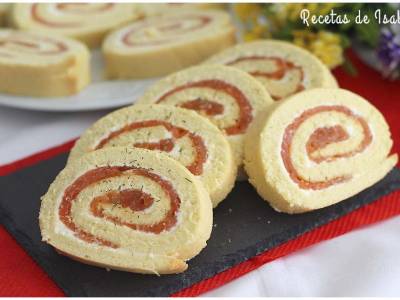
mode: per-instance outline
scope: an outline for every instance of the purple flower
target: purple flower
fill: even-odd
[[[394,79],[400,76],[400,25],[396,26],[393,26],[382,28],[378,46],[377,51],[377,56],[382,65],[383,69],[383,74],[387,77]]]

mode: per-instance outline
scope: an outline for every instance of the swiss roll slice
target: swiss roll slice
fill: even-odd
[[[270,112],[258,119],[246,138],[245,147],[245,167],[251,184],[255,187],[259,194],[277,210],[289,213],[299,213],[325,207],[346,199],[369,187],[384,177],[395,165],[398,159],[397,154],[391,154],[392,141],[388,125],[380,112],[366,100],[350,91],[339,89],[314,89],[302,92],[278,103]]]
[[[156,105],[136,105],[118,110],[104,117],[98,121],[85,132],[77,142],[70,154],[69,162],[73,161],[88,152],[111,147],[130,147],[143,148],[164,153],[179,162],[203,183],[212,200],[214,208],[224,199],[233,187],[237,170],[232,151],[226,138],[222,132],[208,120],[191,111],[176,107],[164,105]]]
[[[143,149],[113,147],[90,152],[72,162],[60,173],[42,198],[39,221],[43,241],[56,248],[58,252],[85,263],[107,268],[140,273],[166,274],[183,272],[187,267],[186,261],[197,255],[205,246],[210,236],[212,225],[212,205],[208,194],[197,177],[179,163],[162,153]]]

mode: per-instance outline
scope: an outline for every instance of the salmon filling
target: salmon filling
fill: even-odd
[[[144,128],[148,128],[160,126],[164,127],[167,131],[171,133],[172,137],[170,138],[160,140],[157,142],[147,142],[135,143],[131,146],[152,150],[158,150],[166,152],[171,152],[174,148],[177,140],[184,137],[189,137],[190,141],[195,153],[192,163],[185,166],[193,175],[201,175],[203,172],[203,166],[207,159],[207,149],[202,138],[196,134],[192,133],[185,129],[175,126],[168,122],[159,120],[149,120],[147,121],[135,122],[124,127],[114,132],[99,142],[95,149],[95,150],[103,148],[106,144],[110,143],[114,139],[123,134]]]
[[[291,178],[300,188],[305,189],[320,190],[339,183],[347,181],[352,178],[350,175],[340,176],[324,181],[310,181],[299,175],[294,166],[291,157],[291,147],[293,139],[299,127],[311,117],[322,112],[337,112],[343,114],[357,122],[361,126],[363,133],[363,139],[356,148],[350,151],[343,153],[325,156],[315,156],[316,151],[330,144],[346,140],[350,137],[349,133],[341,125],[337,125],[330,127],[317,128],[311,135],[306,144],[306,151],[309,159],[316,163],[320,163],[324,161],[333,161],[340,158],[350,157],[364,151],[372,141],[372,134],[366,121],[361,117],[356,115],[349,109],[343,106],[335,105],[337,106],[319,106],[305,111],[290,124],[286,127],[281,146],[281,156],[285,167]]]
[[[274,100],[279,100],[306,89],[303,83],[304,79],[304,72],[303,68],[294,64],[294,63],[279,57],[273,57],[254,55],[252,56],[248,56],[240,57],[225,64],[227,65],[237,67],[247,72],[251,75],[259,79],[266,84],[268,90]],[[287,81],[280,83],[278,83],[288,77]]]
[[[209,88],[217,91],[221,91],[227,94],[234,99],[239,110],[239,115],[234,125],[224,128],[223,129],[227,135],[236,135],[245,133],[253,118],[251,105],[247,98],[239,88],[220,80],[214,80],[204,80],[185,84],[172,89],[161,96],[157,101],[158,104],[168,100],[169,97],[176,93],[187,89],[196,88]],[[189,99],[179,105],[179,106],[195,110],[199,112],[205,112],[206,115],[211,116],[222,114],[224,112],[224,108],[221,104],[209,99]]]
[[[124,45],[131,47],[134,46],[148,46],[171,42],[178,37],[192,32],[201,29],[209,23],[211,22],[211,18],[207,16],[193,16],[186,15],[178,19],[171,19],[161,20],[157,23],[145,23],[142,25],[133,28],[124,34],[121,39]]]
[[[133,212],[144,210],[152,205],[154,201],[153,197],[140,190],[134,189],[130,189],[110,191],[93,199],[90,204],[90,211],[93,216],[104,219],[120,226],[126,226],[134,230],[158,234],[164,231],[170,230],[177,222],[177,213],[179,209],[181,201],[177,193],[171,183],[159,176],[145,169],[130,167],[102,167],[88,171],[77,179],[65,190],[58,212],[61,222],[69,229],[74,232],[75,236],[80,239],[89,243],[96,243],[100,245],[115,248],[120,246],[105,239],[96,236],[86,231],[75,224],[72,214],[72,206],[77,197],[84,189],[101,181],[115,177],[121,176],[127,173],[145,177],[158,184],[168,197],[170,204],[169,209],[165,214],[163,219],[153,224],[143,224],[131,222],[125,222],[114,216],[108,214],[103,205],[110,204],[126,208]]]

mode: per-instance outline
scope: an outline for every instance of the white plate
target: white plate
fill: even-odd
[[[103,77],[104,72],[102,56],[100,49],[92,51],[91,63],[92,83],[78,94],[66,97],[47,98],[40,98],[21,96],[17,96],[9,94],[0,93],[0,105],[30,110],[49,111],[87,111],[114,108],[132,104],[137,97],[141,96],[145,89],[158,79],[136,80],[105,80]]]

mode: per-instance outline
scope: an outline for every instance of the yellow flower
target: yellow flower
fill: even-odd
[[[251,41],[257,39],[263,38],[270,37],[267,26],[266,25],[258,24],[257,23],[248,33],[247,31],[244,35],[244,40],[247,41]]]
[[[272,33],[285,29],[290,22],[297,24],[300,22],[300,14],[303,9],[309,10],[312,15],[323,15],[327,14],[333,9],[342,4],[328,3],[286,3],[268,4],[269,12],[266,25],[263,18],[263,5],[251,3],[239,3],[233,5],[236,15],[243,21],[244,35],[244,40],[249,41],[262,38],[271,38]],[[293,32],[293,43],[308,50],[321,59],[328,67],[333,68],[343,63],[343,49],[341,45],[341,40],[340,35],[325,31],[320,31],[315,33],[310,30],[299,30]]]
[[[261,13],[262,8],[259,4],[253,3],[238,3],[233,5],[233,10],[234,8],[235,13],[239,18],[239,19],[243,21],[254,20],[258,18],[258,17]]]
[[[269,21],[270,21],[277,27],[283,26],[287,21],[292,13],[291,12],[293,8],[292,5],[298,5],[296,4],[269,4],[271,5],[270,10],[271,8],[272,13],[269,17]]]
[[[311,44],[311,51],[325,63],[328,67],[332,69],[342,64],[344,60],[343,55],[343,50],[340,43],[340,37],[335,34],[327,32],[320,32],[318,35],[318,39]]]
[[[293,43],[300,47],[305,48],[307,49],[312,42],[315,41],[316,37],[316,33],[315,35],[313,32],[305,30],[297,30],[299,31],[294,31],[293,34],[294,40],[293,38]]]
[[[287,4],[276,4],[276,10],[277,14],[276,17],[282,21],[288,19],[291,21],[295,22],[299,20],[300,13],[303,9],[307,9],[309,10],[311,14],[317,13],[318,11],[319,4],[317,3],[304,4],[302,3],[289,3]]]
[[[335,8],[340,6],[342,4],[332,3],[325,3],[327,4],[322,4],[319,11],[319,14],[324,15],[329,14],[331,10]]]
[[[335,44],[340,44],[341,42],[341,40],[340,35],[325,31],[320,31],[318,34],[318,38],[319,38],[326,42],[326,43]]]
[[[285,4],[272,4],[271,9],[274,13],[272,17],[272,21],[274,24],[283,25],[288,21],[296,22],[300,20],[300,14],[303,9],[309,10],[311,15],[325,15],[329,13],[334,8],[341,4],[329,3],[289,3]]]
[[[304,7],[304,4],[292,3],[294,4],[286,4],[285,7],[287,18],[291,21],[295,21],[298,19],[300,12]]]
[[[292,33],[294,37],[293,42],[297,45],[308,50],[321,59],[328,67],[332,69],[342,64],[344,60],[343,55],[343,49],[341,45],[341,39],[339,35],[329,32],[325,31],[321,31],[317,33],[310,32],[305,30],[303,31],[296,31]]]

